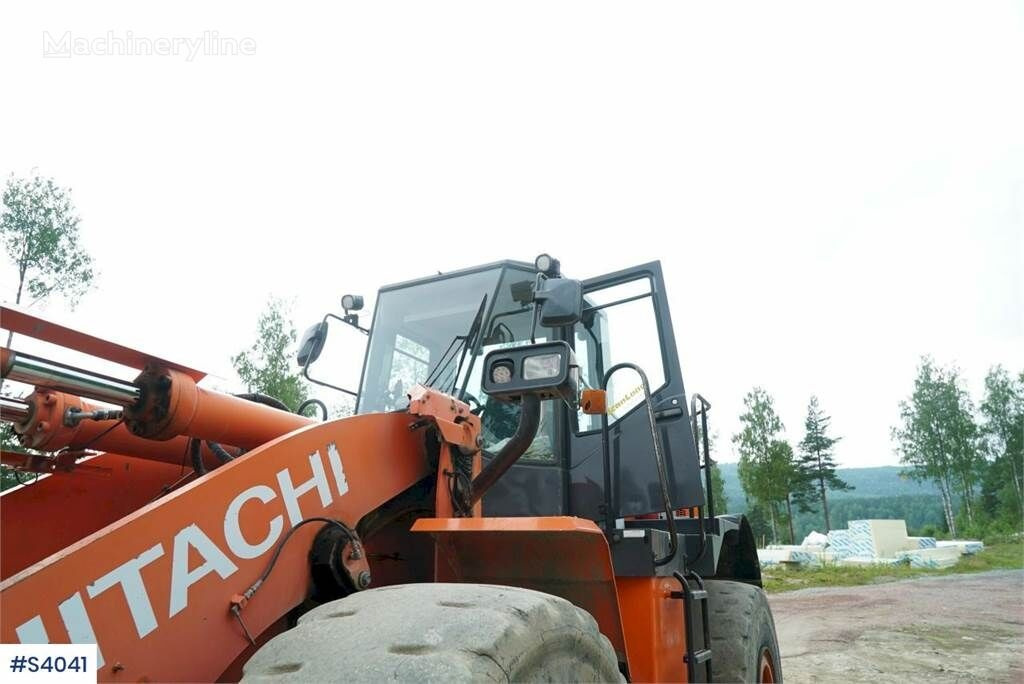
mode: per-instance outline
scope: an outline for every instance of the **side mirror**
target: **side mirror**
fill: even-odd
[[[577,280],[558,278],[548,279],[540,278],[534,297],[537,306],[541,307],[540,320],[541,325],[547,327],[558,327],[574,325],[581,320],[583,307],[582,283]]]
[[[306,330],[302,337],[298,348],[297,357],[297,362],[299,366],[305,368],[318,359],[323,349],[327,336],[328,330],[328,326],[326,322],[321,322],[312,326]]]
[[[327,314],[322,321],[310,327],[302,336],[296,358],[304,377],[311,382],[356,396],[361,377],[362,361],[365,355],[368,338],[364,330],[333,314]],[[314,363],[318,361],[316,374],[321,377],[315,377],[311,373]],[[324,345],[329,335],[331,339],[331,345]]]
[[[484,359],[482,390],[488,395],[501,401],[518,402],[526,395],[533,395],[542,400],[560,398],[575,409],[577,403],[579,382],[579,370],[571,347],[565,341],[554,341],[513,348],[493,350]]]

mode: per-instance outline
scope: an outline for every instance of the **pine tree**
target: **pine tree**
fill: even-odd
[[[816,396],[811,396],[805,421],[805,438],[799,443],[800,456],[797,462],[798,475],[802,486],[798,488],[796,499],[802,511],[810,510],[809,502],[820,502],[822,509],[826,534],[832,529],[828,505],[827,490],[849,490],[853,488],[836,475],[832,449],[841,438],[830,437],[828,432],[831,419],[821,409]]]

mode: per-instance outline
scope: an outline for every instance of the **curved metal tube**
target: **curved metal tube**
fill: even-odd
[[[540,411],[540,400],[536,395],[524,394],[522,398],[518,426],[514,434],[490,463],[474,478],[466,506],[471,508],[482,496],[525,452],[536,436],[539,427]]]
[[[711,469],[714,464],[710,454],[707,417],[707,411],[711,408],[711,404],[700,394],[694,393],[691,397],[691,426],[697,452],[698,466],[700,466],[701,449],[703,445],[706,493],[706,506],[701,509],[699,522],[700,538],[699,551],[691,563],[696,564],[702,559],[707,549],[707,535],[705,520],[710,520],[714,513],[714,501]],[[697,442],[697,430],[698,400],[701,405],[700,413],[701,419],[701,443]]]
[[[655,459],[665,514],[670,536],[670,550],[664,557],[654,559],[654,564],[658,566],[668,563],[676,556],[678,549],[678,536],[668,484],[668,479],[660,436],[658,433],[651,398],[649,382],[645,373],[638,365],[626,362],[615,365],[606,372],[601,385],[606,390],[611,376],[616,372],[623,369],[630,369],[636,372],[641,378],[653,442]],[[608,436],[608,416],[606,411],[602,416],[602,442],[606,483],[605,488],[606,503],[609,499],[611,483],[610,448]],[[605,515],[611,516],[610,505]]]

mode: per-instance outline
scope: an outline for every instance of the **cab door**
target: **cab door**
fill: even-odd
[[[704,496],[672,324],[660,262],[653,262],[584,281],[584,316],[570,335],[585,387],[600,387],[605,371],[618,363],[629,362],[639,365],[648,376],[657,425],[665,454],[672,508],[703,506]],[[663,505],[653,450],[653,442],[640,377],[629,369],[619,371],[611,377],[607,390],[611,467],[611,511],[604,511],[605,488],[600,417],[579,413],[568,415],[569,473],[567,499],[570,514],[599,521],[662,511]]]

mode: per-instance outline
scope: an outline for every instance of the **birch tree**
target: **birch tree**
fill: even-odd
[[[55,294],[62,295],[72,308],[82,294],[91,287],[95,276],[91,257],[80,244],[79,226],[80,218],[71,198],[70,189],[59,187],[52,178],[44,178],[37,174],[24,178],[17,178],[12,174],[8,180],[2,196],[4,208],[0,218],[0,240],[16,269],[17,281],[13,302],[20,305],[25,299],[30,306]],[[9,333],[7,343],[9,347],[14,333]]]
[[[973,525],[975,489],[983,463],[977,439],[978,431],[972,413],[973,407],[961,383],[957,369],[938,368],[930,358],[924,357],[919,366],[913,392],[909,399],[900,403],[901,424],[893,429],[892,434],[903,465],[911,466],[907,474],[916,479],[933,481],[939,490],[945,519],[950,533],[957,535],[955,500],[958,496],[968,523]]]

